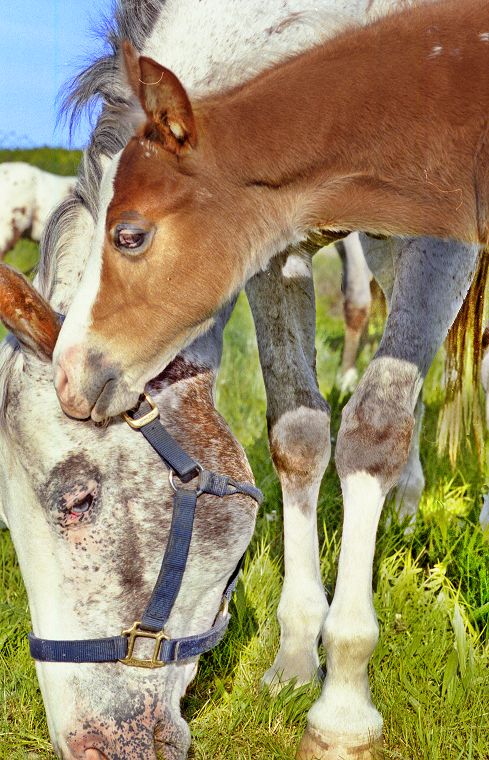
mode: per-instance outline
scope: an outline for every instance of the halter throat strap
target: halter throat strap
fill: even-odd
[[[263,497],[259,489],[250,483],[242,483],[224,475],[219,475],[206,470],[186,453],[161,424],[157,407],[147,395],[135,412],[122,416],[133,429],[140,431],[159,455],[169,470],[169,479],[174,492],[174,499],[171,526],[159,574],[149,601],[141,619],[117,636],[107,638],[76,640],[51,640],[37,637],[31,632],[29,636],[30,653],[33,658],[40,661],[81,663],[86,662],[120,662],[138,667],[153,668],[190,659],[210,650],[220,642],[226,631],[230,618],[228,607],[244,557],[239,562],[228,582],[222,597],[220,608],[211,628],[199,635],[171,639],[165,634],[164,629],[179,593],[187,561],[192,534],[197,500],[203,493],[211,494],[222,498],[240,493],[251,497],[260,504]],[[142,659],[133,654],[138,639],[154,640],[152,658]],[[176,487],[174,477],[185,483],[198,478],[197,485],[192,489]]]

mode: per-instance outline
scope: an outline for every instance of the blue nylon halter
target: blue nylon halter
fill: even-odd
[[[223,595],[219,611],[211,628],[199,635],[169,639],[163,631],[179,592],[187,561],[197,500],[204,493],[221,497],[241,493],[251,497],[260,504],[263,497],[259,489],[249,483],[241,483],[227,476],[206,471],[182,449],[161,424],[157,407],[149,397],[145,396],[135,413],[122,415],[131,427],[141,432],[169,468],[171,485],[175,492],[171,527],[159,574],[148,604],[141,618],[119,636],[106,638],[79,640],[54,640],[38,638],[32,632],[28,636],[31,656],[40,661],[77,663],[112,662],[120,661],[125,664],[148,668],[155,668],[193,658],[215,647],[223,638],[230,620],[228,605],[242,565],[243,556],[229,580]],[[142,659],[134,656],[135,641],[142,638],[154,640],[152,659]],[[184,484],[198,477],[197,487],[191,490],[176,487],[174,483],[175,474]]]

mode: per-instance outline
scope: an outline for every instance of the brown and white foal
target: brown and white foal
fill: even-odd
[[[481,0],[446,0],[394,14],[365,28],[354,29],[263,74],[224,95],[209,97],[192,106],[181,84],[171,72],[149,58],[139,58],[128,45],[125,50],[127,73],[142,106],[140,127],[104,177],[99,221],[88,269],[55,353],[56,386],[63,408],[73,416],[103,419],[132,405],[148,379],[172,359],[180,347],[209,327],[214,311],[289,242],[300,239],[313,227],[341,230],[361,229],[380,234],[429,234],[485,244],[488,236],[486,195],[488,183],[489,41],[487,5]],[[314,121],[305,127],[302,113],[309,113]]]

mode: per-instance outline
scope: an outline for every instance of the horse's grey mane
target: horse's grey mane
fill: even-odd
[[[140,51],[152,29],[165,0],[118,0],[112,21],[106,21],[103,36],[110,49],[109,53],[99,58],[68,83],[68,91],[61,110],[69,117],[70,131],[84,110],[93,106],[96,101],[102,101],[102,110],[92,134],[89,145],[84,152],[79,169],[77,186],[74,197],[61,204],[49,220],[41,244],[41,253],[37,284],[44,296],[48,298],[52,295],[56,265],[67,243],[67,233],[74,219],[79,203],[86,207],[96,220],[99,190],[102,174],[101,160],[103,156],[110,157],[123,148],[130,136],[132,130],[130,115],[133,108],[130,92],[117,64],[122,40],[127,39]]]
[[[70,231],[77,218],[80,207],[85,207],[96,220],[100,184],[102,176],[102,158],[112,156],[124,147],[132,132],[131,113],[134,107],[128,87],[118,65],[119,51],[123,40],[128,39],[139,52],[152,29],[165,0],[118,0],[112,21],[106,21],[102,34],[109,48],[109,53],[99,58],[68,83],[68,93],[61,108],[68,116],[71,130],[83,111],[98,101],[102,103],[102,110],[91,136],[90,142],[82,157],[78,173],[78,181],[74,195],[63,202],[50,217],[40,244],[40,257],[36,282],[37,289],[49,300],[54,290],[57,266],[64,254],[68,252],[70,243]],[[16,346],[14,342],[4,344],[0,353],[0,423],[4,418],[9,380],[15,365]]]

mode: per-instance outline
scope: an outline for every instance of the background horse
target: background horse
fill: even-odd
[[[23,162],[5,162],[0,165],[0,259],[13,248],[19,238],[24,235],[37,242],[39,241],[51,211],[74,190],[77,177],[67,177],[55,175]]]
[[[382,720],[370,701],[366,667],[378,634],[371,598],[371,567],[377,522],[385,493],[397,480],[407,457],[420,381],[461,304],[473,274],[477,258],[477,249],[436,243],[406,241],[401,244],[370,244],[369,267],[390,285],[391,305],[386,331],[380,350],[348,406],[336,450],[345,498],[345,523],[336,594],[329,613],[319,573],[314,507],[320,478],[329,458],[329,410],[316,388],[314,366],[313,317],[314,308],[307,255],[301,252],[294,268],[277,267],[247,288],[255,291],[254,310],[267,389],[271,448],[285,496],[285,584],[279,611],[282,633],[280,650],[267,679],[296,677],[299,681],[309,679],[317,670],[316,641],[321,631],[328,650],[328,676],[322,697],[310,711],[308,731],[299,752],[301,757],[339,758],[347,754],[370,758],[369,740],[379,738]],[[80,189],[81,203],[99,220],[94,239],[94,251],[101,246],[107,207],[112,197],[117,161],[102,162],[100,155],[112,156],[126,144],[134,129],[132,118],[137,104],[119,67],[121,38],[128,37],[139,50],[173,67],[191,93],[218,90],[254,73],[257,59],[264,65],[318,40],[318,35],[337,27],[321,18],[317,7],[278,8],[268,3],[266,17],[248,4],[230,8],[229,16],[208,2],[185,9],[184,4],[167,2],[159,17],[160,5],[148,3],[140,10],[138,29],[129,24],[128,9],[119,9],[117,31],[110,37],[117,54],[97,63],[79,82],[79,103],[103,91],[106,105],[85,160]],[[68,243],[85,251],[84,240],[75,229],[81,208],[64,206],[55,218],[46,244],[62,230],[61,248]],[[122,227],[121,242],[136,253],[152,231],[146,229]],[[341,7],[362,20],[370,3],[344,3]],[[181,301],[172,314],[160,318],[188,318],[188,301]],[[185,136],[171,118],[166,125],[177,143]],[[86,309],[88,304],[68,318],[65,335]],[[152,276],[148,271],[140,297],[147,299]],[[178,291],[169,263],[166,288]],[[186,46],[193,35],[199,42],[188,56]],[[325,3],[319,10],[338,11],[338,5]],[[179,204],[178,194],[172,191],[166,199]],[[222,224],[222,237],[229,237],[229,224]],[[203,291],[201,282],[192,292],[198,298]],[[130,316],[117,327],[130,329]],[[141,77],[151,88],[159,80]],[[101,192],[97,179],[105,168]],[[240,221],[236,218],[230,226],[233,232]],[[276,241],[278,247],[288,241],[283,237]],[[221,64],[226,50],[228,66]],[[148,144],[148,162],[154,153]],[[163,282],[156,283],[159,296]]]

